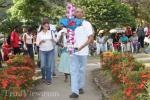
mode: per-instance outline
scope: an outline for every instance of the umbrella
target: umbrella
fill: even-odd
[[[108,32],[113,33],[125,33],[126,30],[121,28],[114,28],[116,29],[112,29]]]
[[[98,34],[100,34],[104,33],[104,30],[100,30]]]

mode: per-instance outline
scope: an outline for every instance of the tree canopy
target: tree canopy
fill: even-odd
[[[131,10],[127,5],[123,4],[122,4],[116,0],[73,0],[74,3],[78,6],[83,8],[84,10],[85,8],[86,15],[85,17],[91,22],[92,22],[94,26],[98,29],[109,29],[117,27],[119,27],[127,25],[135,26],[135,22],[134,18],[131,14]]]
[[[7,16],[7,12],[6,14],[7,9],[9,9],[9,7],[10,7],[12,3],[11,4],[11,0],[0,0],[0,21],[4,20]]]
[[[149,4],[150,6],[150,1],[148,0],[0,0],[0,19],[3,20],[0,24],[2,24],[0,26],[3,26],[0,28],[1,30],[4,25],[9,26],[11,25],[5,25],[8,23],[16,22],[14,23],[17,24],[17,20],[19,25],[20,25],[21,21],[23,25],[31,25],[36,27],[40,24],[41,20],[44,16],[48,16],[52,24],[57,24],[58,20],[65,14],[65,6],[67,1],[72,2],[76,6],[80,7],[84,9],[86,13],[86,19],[90,21],[96,29],[109,29],[117,27],[121,27],[124,26],[129,25],[134,27],[136,24],[135,19],[139,19],[143,20],[143,19],[148,22],[150,22],[150,9]],[[6,11],[8,8],[7,14],[6,16]],[[11,4],[11,8],[9,8],[10,6]],[[7,30],[8,29],[4,30],[7,31]]]
[[[58,5],[55,3],[49,2],[52,0],[13,0],[13,4],[14,4],[8,11],[9,15],[10,13],[10,17],[11,19],[15,18],[19,19],[24,22],[29,22],[36,21],[34,22],[38,23],[42,17],[46,16],[51,17],[49,18],[55,22],[55,20],[57,20],[63,12],[64,11],[62,6],[58,4]]]
[[[45,16],[49,17],[51,23],[56,24],[61,16],[65,13],[65,0],[12,0],[12,4],[11,8],[7,10],[7,17],[6,19],[2,21],[0,29],[3,29],[0,31],[10,32],[6,29],[10,29],[13,28],[9,26],[21,25],[21,22],[23,26],[29,26],[29,25],[35,28],[41,23],[41,19]],[[9,24],[15,23],[12,25],[6,25],[7,24],[11,23]],[[7,27],[3,27],[5,24],[6,26]]]
[[[136,16],[134,17],[142,21],[143,20],[149,23],[150,23],[150,9],[149,4],[150,6],[150,0],[122,0],[120,1],[126,4],[129,4],[133,10],[133,16]]]

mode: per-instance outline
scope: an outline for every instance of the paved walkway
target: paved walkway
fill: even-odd
[[[139,54],[135,54],[133,55],[137,61],[138,61],[144,64],[145,66],[150,68],[150,54],[141,53]]]
[[[81,95],[80,96],[78,99],[70,99],[69,96],[71,92],[70,89],[70,82],[66,83],[64,81],[64,75],[61,73],[57,72],[57,77],[54,78],[53,81],[52,85],[48,86],[45,84],[38,84],[27,100],[102,100],[102,95],[100,91],[98,90],[97,89],[97,88],[93,82],[92,79],[91,71],[97,68],[99,68],[100,65],[98,64],[99,60],[98,58],[91,58],[91,56],[87,67],[87,72],[86,81],[87,79],[86,83],[85,94]],[[146,67],[150,67],[150,55],[142,53],[143,54],[135,54],[133,55],[136,59],[137,60],[141,62],[146,65],[148,66]]]
[[[92,80],[92,78],[91,71],[97,68],[99,68],[99,65],[97,61],[97,63],[91,62],[89,64],[88,62],[87,71],[86,79],[87,79],[86,83],[85,94],[81,95],[80,96],[78,99],[70,99],[69,96],[71,92],[70,91],[70,82],[66,83],[64,82],[64,78],[63,74],[59,73],[57,73],[57,77],[54,78],[53,81],[52,85],[40,84],[35,87],[36,88],[35,91],[32,92],[30,96],[27,100],[102,100],[102,95],[100,91],[98,90],[97,89],[95,85]]]

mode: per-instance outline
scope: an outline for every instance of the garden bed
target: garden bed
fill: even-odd
[[[112,94],[113,94],[121,88],[112,80],[112,78],[109,73],[104,71],[105,70],[99,69],[97,69],[92,72],[93,78],[93,80],[96,85],[101,91],[103,96],[103,100],[106,100],[110,98]]]
[[[30,92],[31,88],[33,84],[33,78],[35,70],[35,66],[34,62],[29,58],[31,57],[21,55],[17,55],[15,56],[11,56],[9,60],[5,63],[7,63],[7,65],[6,67],[1,69],[0,72],[0,100],[21,100],[26,99],[27,96]]]
[[[97,70],[93,71],[94,79],[94,81],[101,90],[106,100],[108,99],[111,100],[146,100],[150,99],[150,94],[149,96],[150,90],[150,70],[145,68],[146,67],[142,64],[134,60],[134,58],[130,55],[122,53],[115,52],[115,53],[110,52],[106,52],[101,56],[101,60],[102,68]]]

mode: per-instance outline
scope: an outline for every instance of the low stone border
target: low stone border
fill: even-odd
[[[103,97],[103,100],[110,100],[112,92],[114,92],[118,89],[116,88],[120,88],[116,86],[118,85],[112,84],[111,78],[109,79],[108,80],[107,76],[102,79],[102,81],[100,81],[100,76],[99,78],[100,72],[101,70],[101,72],[103,71],[99,68],[92,71],[93,83],[94,81],[94,83],[101,92]],[[106,84],[108,84],[109,87],[108,88]],[[109,85],[111,85],[112,88],[111,89]],[[103,72],[102,74],[105,76]]]
[[[95,78],[93,80],[97,87],[101,90],[103,98],[105,98],[105,100],[110,98],[109,97],[109,96],[106,91],[103,87],[103,86],[100,85],[98,80],[99,79]]]

